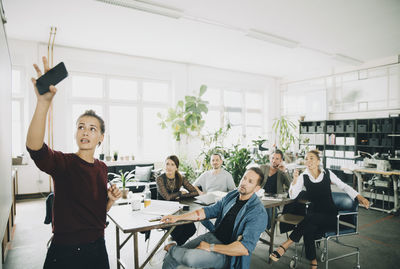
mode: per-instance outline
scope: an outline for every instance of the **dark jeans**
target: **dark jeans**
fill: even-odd
[[[184,244],[187,240],[195,234],[196,230],[195,224],[191,223],[190,224],[186,224],[177,226],[175,228],[171,234],[172,239],[177,242],[177,245],[180,246]]]
[[[110,269],[109,264],[108,255],[106,250],[105,241],[103,237],[102,237],[91,243],[75,245],[56,245],[52,243],[49,247],[43,269]]]
[[[304,219],[296,226],[292,232],[289,237],[292,241],[297,242],[304,236],[303,240],[304,240],[306,258],[309,260],[312,260],[316,258],[316,253],[314,240],[319,238],[323,232],[330,230],[335,229],[337,219],[335,215],[331,215],[316,213],[312,213],[307,215],[306,215]]]

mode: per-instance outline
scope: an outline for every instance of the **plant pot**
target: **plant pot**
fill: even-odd
[[[111,161],[111,156],[106,156],[106,161]]]
[[[115,162],[116,161],[118,160],[118,154],[114,154],[113,157]]]
[[[99,154],[99,158],[100,160],[104,160],[104,154]]]
[[[122,194],[122,198],[124,199],[127,199],[129,191],[129,189],[123,189],[121,190]]]

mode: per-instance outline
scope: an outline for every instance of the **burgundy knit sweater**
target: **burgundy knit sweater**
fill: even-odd
[[[72,245],[88,243],[94,241],[100,237],[104,236],[105,223],[106,219],[107,191],[107,166],[102,162],[96,159],[93,163],[89,163],[72,153],[67,154],[57,151],[53,151],[44,143],[43,147],[37,151],[27,149],[38,168],[43,171],[52,176],[54,185],[53,224],[54,244],[65,245]]]

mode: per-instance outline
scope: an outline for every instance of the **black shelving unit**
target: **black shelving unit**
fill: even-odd
[[[308,146],[316,148],[323,153],[322,159],[324,168],[329,168],[350,184],[352,184],[352,178],[342,172],[340,169],[343,165],[356,162],[355,157],[359,151],[367,152],[373,155],[374,153],[387,154],[393,158],[397,149],[400,159],[400,117],[389,117],[387,118],[363,119],[329,120],[325,121],[306,121],[300,122],[300,148],[305,147],[304,138],[310,138]]]

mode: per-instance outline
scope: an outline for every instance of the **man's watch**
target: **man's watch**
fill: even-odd
[[[214,252],[214,248],[215,244],[209,244],[209,250],[210,252]]]

